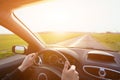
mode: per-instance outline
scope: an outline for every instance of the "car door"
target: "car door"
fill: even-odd
[[[13,52],[13,47],[16,46],[27,46],[28,44],[23,40],[15,34],[1,26],[0,25],[0,80],[1,80],[1,78],[7,74],[8,73],[12,71],[20,65],[23,60],[25,56],[25,54],[22,54],[25,52],[21,52],[18,54]]]

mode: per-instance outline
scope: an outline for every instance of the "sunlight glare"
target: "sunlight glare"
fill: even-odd
[[[21,17],[22,22],[26,24],[32,31],[37,32],[51,31],[60,32],[96,32],[111,31],[115,31],[119,30],[119,24],[120,26],[119,20],[120,22],[119,13],[120,11],[118,7],[116,7],[113,5],[111,5],[112,1],[108,4],[108,1],[102,0],[91,0],[93,1],[87,0],[52,0],[54,1],[49,1],[44,3],[38,4],[40,5],[35,5],[22,9],[15,11],[15,13],[20,19]],[[117,3],[116,1],[115,4]],[[118,3],[117,5],[119,5]],[[112,8],[114,9],[111,9]]]
[[[37,6],[27,7],[23,9],[16,10],[15,13],[18,17],[20,17],[22,21],[34,31],[47,31],[60,32],[60,33],[62,32],[75,31],[74,29],[75,29],[74,27],[76,26],[79,30],[80,26],[77,27],[78,23],[78,21],[81,21],[77,18],[80,18],[76,15],[80,13],[81,12],[75,12],[78,11],[73,9],[77,9],[74,7],[78,7],[71,2],[69,5],[66,5],[66,1],[62,0],[61,1],[59,0],[58,1],[50,2],[42,4],[36,5]],[[70,5],[73,4],[73,6]],[[74,16],[76,17],[73,17]],[[38,28],[35,28],[36,27]],[[83,27],[82,28],[83,30]]]

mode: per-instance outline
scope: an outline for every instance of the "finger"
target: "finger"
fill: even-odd
[[[76,68],[76,66],[75,65],[71,65],[70,70],[75,70]]]
[[[64,71],[68,70],[69,66],[70,65],[68,61],[65,61],[65,64],[63,70]]]
[[[34,53],[29,54],[28,56],[32,57],[36,54]]]
[[[32,57],[34,60],[37,56],[37,54],[35,53],[34,54],[33,52]]]
[[[76,71],[75,72],[75,73],[78,77],[79,73]]]
[[[34,57],[35,57],[35,55],[37,54],[33,53],[29,56]]]
[[[34,59],[35,57],[35,53],[32,53],[28,55],[27,58],[30,59]]]

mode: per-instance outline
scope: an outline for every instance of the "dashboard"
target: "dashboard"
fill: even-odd
[[[64,66],[65,61],[67,60],[71,63],[70,64],[76,65],[76,67],[80,77],[80,79],[85,80],[99,80],[103,79],[104,80],[104,79],[111,80],[119,80],[120,78],[120,61],[119,63],[120,59],[119,60],[120,56],[118,53],[112,52],[103,51],[97,50],[89,50],[73,48],[69,49],[65,48],[61,48],[57,49],[54,49],[46,50],[40,53],[38,57],[35,62],[37,65],[46,64],[51,66],[55,68],[60,71],[62,71],[62,70]]]
[[[89,75],[98,79],[113,80],[119,80],[120,78],[120,68],[119,57],[120,57],[118,53],[117,54],[112,52],[109,52],[94,50],[90,51],[89,50],[86,54],[85,59],[85,63],[86,63],[83,67],[84,72],[88,75]]]

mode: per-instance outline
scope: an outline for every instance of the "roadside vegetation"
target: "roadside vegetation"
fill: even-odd
[[[0,58],[7,57],[13,55],[12,51],[12,47],[15,45],[27,45],[26,42],[25,42],[17,36],[12,34],[1,34],[0,37]],[[7,53],[7,54],[6,55],[6,53]]]
[[[96,34],[92,34],[92,36],[98,40],[98,41],[107,46],[113,50],[116,51],[120,51],[120,34],[118,33],[100,33],[98,34],[97,32]]]
[[[85,35],[88,34],[90,35],[98,41],[107,46],[115,51],[120,51],[120,34],[116,33],[75,33],[77,32],[73,33],[64,33],[66,34],[61,33],[45,32],[41,33],[39,33],[39,35],[46,44],[52,44],[66,40],[72,38]],[[14,45],[26,45],[28,44],[21,39],[15,35],[11,34],[4,34],[0,35],[0,58],[6,57],[14,54],[11,52],[13,44]]]

